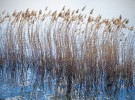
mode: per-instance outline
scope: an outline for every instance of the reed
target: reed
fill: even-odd
[[[133,87],[133,72],[134,68],[135,52],[135,43],[134,45],[135,37],[134,30],[133,26],[128,26],[128,19],[123,19],[121,15],[119,18],[107,19],[102,19],[101,15],[94,17],[92,14],[94,9],[90,10],[90,15],[81,14],[79,9],[72,11],[70,9],[66,10],[65,5],[60,12],[56,11],[48,11],[48,7],[44,10],[36,11],[27,9],[26,11],[19,11],[21,12],[14,11],[13,14],[7,16],[4,12],[0,18],[0,27],[2,28],[0,31],[0,66],[2,68],[6,67],[11,69],[12,73],[12,77],[15,77],[15,73],[17,70],[17,68],[31,67],[37,69],[37,74],[41,75],[41,79],[42,83],[47,79],[50,85],[49,78],[56,79],[56,87],[57,89],[60,85],[62,81],[65,86],[65,94],[68,96],[72,94],[76,91],[81,95],[86,95],[90,94],[93,90],[98,91],[98,86],[102,85],[102,93],[106,87],[108,88],[106,84],[110,84],[112,81],[118,84],[112,84],[116,89],[121,86],[118,81],[123,80],[126,82],[125,87]],[[81,8],[81,12],[85,11],[85,7]]]

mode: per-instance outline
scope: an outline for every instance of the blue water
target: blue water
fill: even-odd
[[[65,95],[58,92],[56,93],[57,90],[56,89],[56,79],[54,79],[50,76],[48,75],[44,76],[44,77],[41,75],[43,74],[38,74],[37,75],[36,70],[32,70],[31,68],[28,68],[27,71],[26,71],[21,74],[17,73],[19,74],[13,73],[17,75],[9,75],[1,70],[0,75],[0,98],[2,98],[6,100],[12,100],[10,99],[19,100],[69,100],[74,98],[74,100],[89,100],[90,98],[94,98],[97,100],[135,100],[135,86],[129,87],[131,86],[127,87],[126,86],[124,82],[125,81],[119,81],[116,83],[115,83],[113,87],[105,87],[105,84],[95,85],[93,84],[92,88],[89,93],[85,93],[85,88],[84,89],[83,87],[85,87],[85,83],[82,85],[82,88],[83,89],[79,90],[80,86],[80,84],[79,83],[73,84],[74,88],[74,92],[71,93],[71,98],[69,99],[64,96]],[[60,88],[65,88],[64,84],[60,86]],[[42,81],[42,76],[43,78],[43,80]],[[57,98],[56,95],[56,94],[57,94]],[[19,98],[21,99],[16,99]],[[117,83],[117,87],[116,85]]]

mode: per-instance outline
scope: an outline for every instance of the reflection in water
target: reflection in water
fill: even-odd
[[[28,67],[22,67],[24,68],[19,67],[19,69],[15,68],[14,71],[10,70],[6,68],[2,68],[0,74],[0,83],[1,81],[0,88],[0,98],[6,99],[7,100],[11,100],[11,98],[14,100],[80,100],[84,99],[86,100],[105,99],[118,99],[124,100],[122,99],[129,100],[134,100],[135,98],[135,87],[131,83],[132,80],[127,80],[121,77],[121,78],[115,80],[111,80],[110,83],[103,83],[107,80],[98,80],[101,82],[95,84],[93,80],[90,81],[88,80],[84,81],[81,83],[76,83],[72,84],[71,93],[71,95],[66,95],[67,87],[66,79],[65,81],[64,78],[65,76],[61,77],[63,78],[58,79],[47,73],[39,73],[39,68],[35,69],[32,67],[26,68]],[[89,83],[88,85],[87,81],[89,81]]]

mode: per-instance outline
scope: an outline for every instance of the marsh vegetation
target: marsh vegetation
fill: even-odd
[[[45,96],[45,95],[51,98],[50,94],[53,95],[51,100],[59,98],[64,98],[64,100],[72,100],[84,99],[88,100],[91,98],[98,98],[103,99],[107,98],[112,99],[128,99],[133,100],[135,96],[135,34],[134,27],[128,25],[129,20],[120,16],[115,18],[109,19],[103,19],[101,15],[93,17],[93,8],[88,15],[83,14],[85,7],[82,9],[74,10],[66,9],[64,6],[60,12],[48,10],[47,6],[45,10],[36,11],[28,9],[25,11],[19,11],[21,12],[14,11],[11,15],[5,11],[0,15],[0,79],[0,83],[5,85],[0,85],[4,89],[0,90],[0,98],[14,97],[15,95],[20,96],[24,97],[28,99],[42,100]]]

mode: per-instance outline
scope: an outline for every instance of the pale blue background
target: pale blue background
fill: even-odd
[[[61,10],[61,9],[64,5],[68,8],[74,9],[81,8],[86,5],[87,6],[85,12],[87,13],[91,12],[89,11],[94,8],[94,14],[97,15],[100,13],[103,17],[108,18],[117,17],[121,14],[124,18],[126,18],[130,19],[130,25],[134,25],[135,27],[135,0],[0,0],[0,12],[3,12],[1,11],[6,10],[10,12],[16,9],[19,10],[24,10],[28,8],[37,10],[38,9],[45,9],[46,6],[50,6],[48,7],[53,10],[58,9],[56,10]]]

